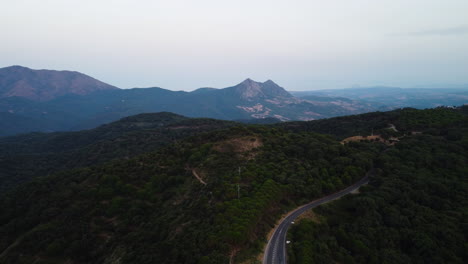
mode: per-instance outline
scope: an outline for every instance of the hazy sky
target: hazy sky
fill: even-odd
[[[407,87],[420,86],[442,86],[448,84],[468,84],[468,0],[229,0],[16,0],[12,1],[0,0],[0,67],[19,65],[39,69],[76,70],[122,88],[157,86],[173,90],[192,90],[199,87],[227,87],[238,83],[248,77],[260,81],[271,79],[289,90],[301,90],[327,88],[345,88],[353,86],[390,85]]]

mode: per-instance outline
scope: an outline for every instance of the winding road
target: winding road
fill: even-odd
[[[276,228],[272,236],[268,242],[264,256],[263,264],[287,264],[286,255],[286,237],[287,231],[290,226],[295,219],[300,215],[306,211],[313,208],[330,201],[335,200],[345,195],[350,193],[363,185],[369,183],[369,178],[367,174],[366,176],[354,184],[340,191],[319,199],[302,206],[288,214],[280,223]]]

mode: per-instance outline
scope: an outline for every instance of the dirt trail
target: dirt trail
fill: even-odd
[[[388,129],[390,129],[396,132],[400,132],[396,129],[395,125],[391,124],[390,123]]]
[[[234,258],[239,250],[238,248],[235,248],[231,250],[229,257],[230,257],[229,262],[229,264],[234,264]]]
[[[11,244],[0,254],[0,259],[1,259],[8,254],[8,252],[20,243],[24,238],[25,237],[35,229],[33,227],[31,230],[20,236]]]
[[[195,169],[193,169],[191,170],[193,175],[198,179],[198,181],[204,185],[208,185],[207,184],[197,173]]]

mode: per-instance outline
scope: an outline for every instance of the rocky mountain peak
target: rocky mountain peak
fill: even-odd
[[[262,94],[261,85],[263,83],[256,82],[249,78],[248,78],[236,86],[235,87],[236,92],[238,92],[242,98],[246,99],[256,97]]]
[[[242,82],[240,83],[246,85],[258,84],[260,82],[257,82],[249,78],[246,79]]]
[[[277,84],[271,80],[267,80],[267,81],[263,83],[263,92],[269,96],[276,97],[294,97],[282,87]]]
[[[251,100],[260,98],[283,97],[293,97],[286,90],[275,83],[271,80],[267,80],[266,82],[257,82],[249,78],[237,85],[233,87],[236,93],[243,99]]]

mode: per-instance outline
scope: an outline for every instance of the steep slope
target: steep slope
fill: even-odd
[[[65,71],[43,70],[33,70],[25,67],[17,66],[13,66],[0,69],[0,98],[11,97],[21,97],[37,101],[46,101],[68,94],[77,94],[82,95],[101,90],[118,89],[115,87],[104,83],[86,75],[77,72]]]

